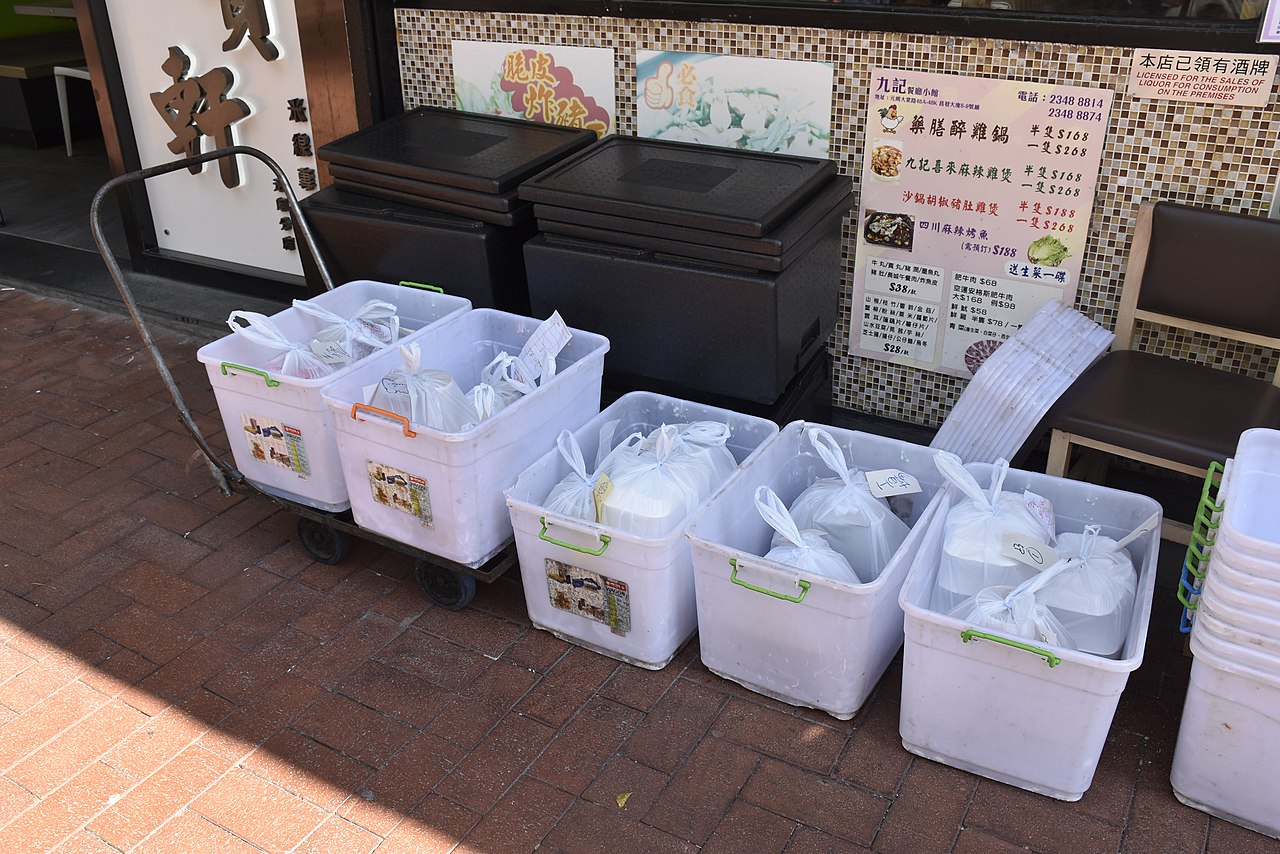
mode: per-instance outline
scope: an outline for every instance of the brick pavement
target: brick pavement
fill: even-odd
[[[292,518],[260,502],[216,493],[127,319],[16,290],[0,290],[0,788],[0,851],[599,852],[1117,852],[1276,852],[1280,844],[1177,804],[1167,780],[1187,671],[1168,590],[1159,591],[1146,663],[1130,680],[1094,784],[1078,804],[1058,803],[912,756],[901,749],[897,729],[900,665],[895,663],[854,721],[844,722],[755,695],[706,671],[693,642],[662,672],[648,672],[578,649],[530,627],[517,572],[481,588],[471,608],[455,613],[435,608],[415,586],[409,559],[362,542],[340,567],[315,564],[297,542]],[[158,333],[202,426],[218,434],[214,403],[191,340]]]

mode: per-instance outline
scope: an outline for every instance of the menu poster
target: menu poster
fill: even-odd
[[[1112,93],[1106,90],[872,67],[855,260],[851,354],[964,377],[974,374],[983,361],[1050,299],[1073,303],[1085,248]]]

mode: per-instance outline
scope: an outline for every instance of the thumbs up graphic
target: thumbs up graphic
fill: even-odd
[[[658,110],[664,110],[670,108],[674,101],[674,90],[669,82],[673,69],[672,63],[663,61],[659,66],[655,75],[645,80],[643,88],[645,105],[651,109]]]

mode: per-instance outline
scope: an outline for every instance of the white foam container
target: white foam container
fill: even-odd
[[[1192,635],[1193,663],[1169,780],[1179,802],[1268,836],[1280,838],[1280,746],[1280,681],[1276,677],[1220,656],[1211,638],[1202,637],[1198,620]]]
[[[688,518],[661,537],[644,538],[616,528],[548,512],[542,505],[551,489],[571,471],[551,439],[544,445],[550,449],[522,473],[506,494],[531,623],[570,642],[646,669],[662,669],[697,629],[693,574],[689,542],[683,537]],[[633,392],[622,396],[589,422],[573,431],[588,466],[596,459],[602,425],[618,419],[614,443],[637,431],[648,433],[664,424],[708,420],[730,424],[731,435],[727,445],[740,465],[746,463],[778,428],[772,421],[648,392]]]
[[[357,524],[446,559],[476,567],[497,553],[511,539],[512,529],[503,502],[503,490],[553,443],[560,430],[580,426],[599,411],[603,363],[610,342],[597,334],[571,328],[572,338],[557,358],[557,371],[552,380],[467,431],[449,433],[386,418],[354,407],[365,402],[364,390],[404,363],[395,348],[372,357],[323,389],[323,400],[333,415],[343,475]],[[464,391],[479,383],[481,370],[502,350],[515,356],[542,321],[491,309],[477,309],[413,339],[421,346],[421,365],[449,372]],[[384,488],[387,476],[409,481],[399,493]]]
[[[1022,639],[1004,639],[1021,646],[1008,645],[990,633],[973,634],[973,627],[927,608],[941,556],[942,524],[953,498],[946,492],[924,537],[899,600],[905,614],[906,631],[900,729],[905,749],[929,759],[1060,800],[1077,801],[1090,785],[1119,700],[1129,675],[1142,661],[1151,609],[1158,550],[1160,506],[1148,497],[1038,473],[1010,470],[1004,487],[1012,491],[1029,489],[1053,502],[1059,532],[1081,532],[1086,525],[1099,525],[1103,534],[1119,540],[1154,515],[1158,524],[1128,546],[1138,572],[1136,599],[1121,657],[1114,660],[1072,650],[1046,647],[1037,652],[1021,648]],[[968,465],[980,482],[990,481],[990,464]],[[1049,657],[1059,660],[1055,667],[1047,666]]]
[[[322,389],[361,363],[364,359],[322,378],[302,379],[260,370],[276,354],[233,332],[198,349],[197,357],[206,367],[237,468],[256,486],[275,495],[326,511],[344,511],[350,504],[339,461],[332,416],[321,395]],[[468,299],[405,286],[361,280],[346,283],[309,300],[339,315],[348,316],[375,298],[398,306],[403,342],[425,329],[458,318],[472,307]],[[290,306],[270,318],[290,340],[306,342],[322,328],[322,322]],[[282,434],[274,440],[264,439],[261,431],[275,429]],[[251,434],[250,425],[256,425],[260,431]]]
[[[696,514],[686,533],[692,545],[701,657],[708,669],[757,692],[791,704],[819,709],[841,720],[851,718],[862,705],[903,642],[903,616],[896,599],[936,504],[942,480],[933,461],[938,451],[886,437],[797,421],[788,425],[742,468],[741,473]],[[910,505],[906,515],[912,531],[878,577],[871,583],[851,584],[808,573],[761,557],[769,551],[773,530],[761,517],[753,501],[758,486],[769,486],[788,507],[816,478],[833,476],[804,434],[806,427],[820,427],[833,435],[851,466],[864,470],[900,469],[918,478],[923,492],[894,499],[894,507]]]

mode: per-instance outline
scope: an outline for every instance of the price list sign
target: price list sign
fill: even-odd
[[[871,72],[855,261],[852,354],[967,378],[1006,339],[1050,299],[1073,303],[1085,247],[1112,95],[1109,90],[875,68]]]

